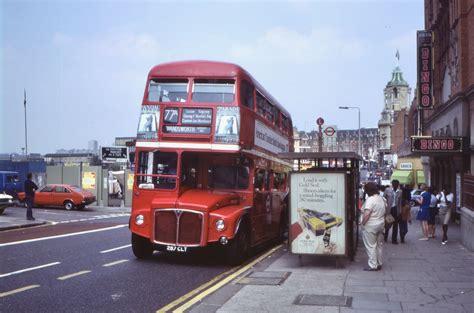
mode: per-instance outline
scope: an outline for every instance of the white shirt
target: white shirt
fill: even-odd
[[[445,201],[449,201],[450,203],[454,203],[453,202],[454,197],[452,193],[450,193],[447,195],[444,194],[444,192],[442,192],[437,195],[438,200],[440,200],[440,205],[439,203],[440,208],[444,208],[448,206],[447,202]]]
[[[371,215],[369,219],[365,225],[373,226],[377,226],[384,223],[385,211],[385,199],[378,194],[369,197],[366,201],[364,205],[364,211],[365,213],[367,209],[371,211]]]

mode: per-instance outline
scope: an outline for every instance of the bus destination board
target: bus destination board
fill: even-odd
[[[212,110],[210,109],[202,109],[199,108],[195,109],[183,109],[182,117],[180,122],[184,125],[211,125],[212,121]]]

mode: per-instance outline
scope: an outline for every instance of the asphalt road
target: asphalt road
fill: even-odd
[[[152,259],[144,261],[135,259],[130,246],[130,233],[128,229],[128,214],[109,212],[51,210],[35,209],[35,216],[53,221],[58,224],[0,232],[0,312],[149,312],[153,312],[231,268],[209,252],[181,255],[171,255],[156,252]],[[23,208],[16,208],[18,214],[24,214]]]

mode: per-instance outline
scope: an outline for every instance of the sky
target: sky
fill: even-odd
[[[291,113],[294,125],[300,130],[310,131],[316,128],[316,119],[321,116],[327,125],[336,125],[338,129],[358,129],[357,110],[340,110],[337,106],[358,106],[361,111],[361,127],[376,127],[384,104],[383,91],[398,61],[395,57],[398,48],[400,55],[399,64],[405,79],[414,90],[416,83],[416,31],[424,28],[423,0],[335,1],[125,1],[44,1],[0,0],[0,153],[20,153],[25,144],[24,89],[27,95],[28,153],[53,153],[60,149],[86,149],[89,140],[98,140],[100,146],[112,146],[116,137],[135,136],[148,72],[154,66],[161,63],[183,60],[211,60],[235,63],[243,67]]]

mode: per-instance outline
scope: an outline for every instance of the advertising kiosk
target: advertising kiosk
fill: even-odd
[[[309,153],[285,153],[278,155],[282,158],[293,160],[295,170],[290,173],[289,237],[289,248],[291,253],[297,255],[312,255],[336,257],[349,257],[353,262],[358,242],[358,222],[359,214],[358,205],[359,169],[360,157],[354,152],[321,153],[307,152]]]

